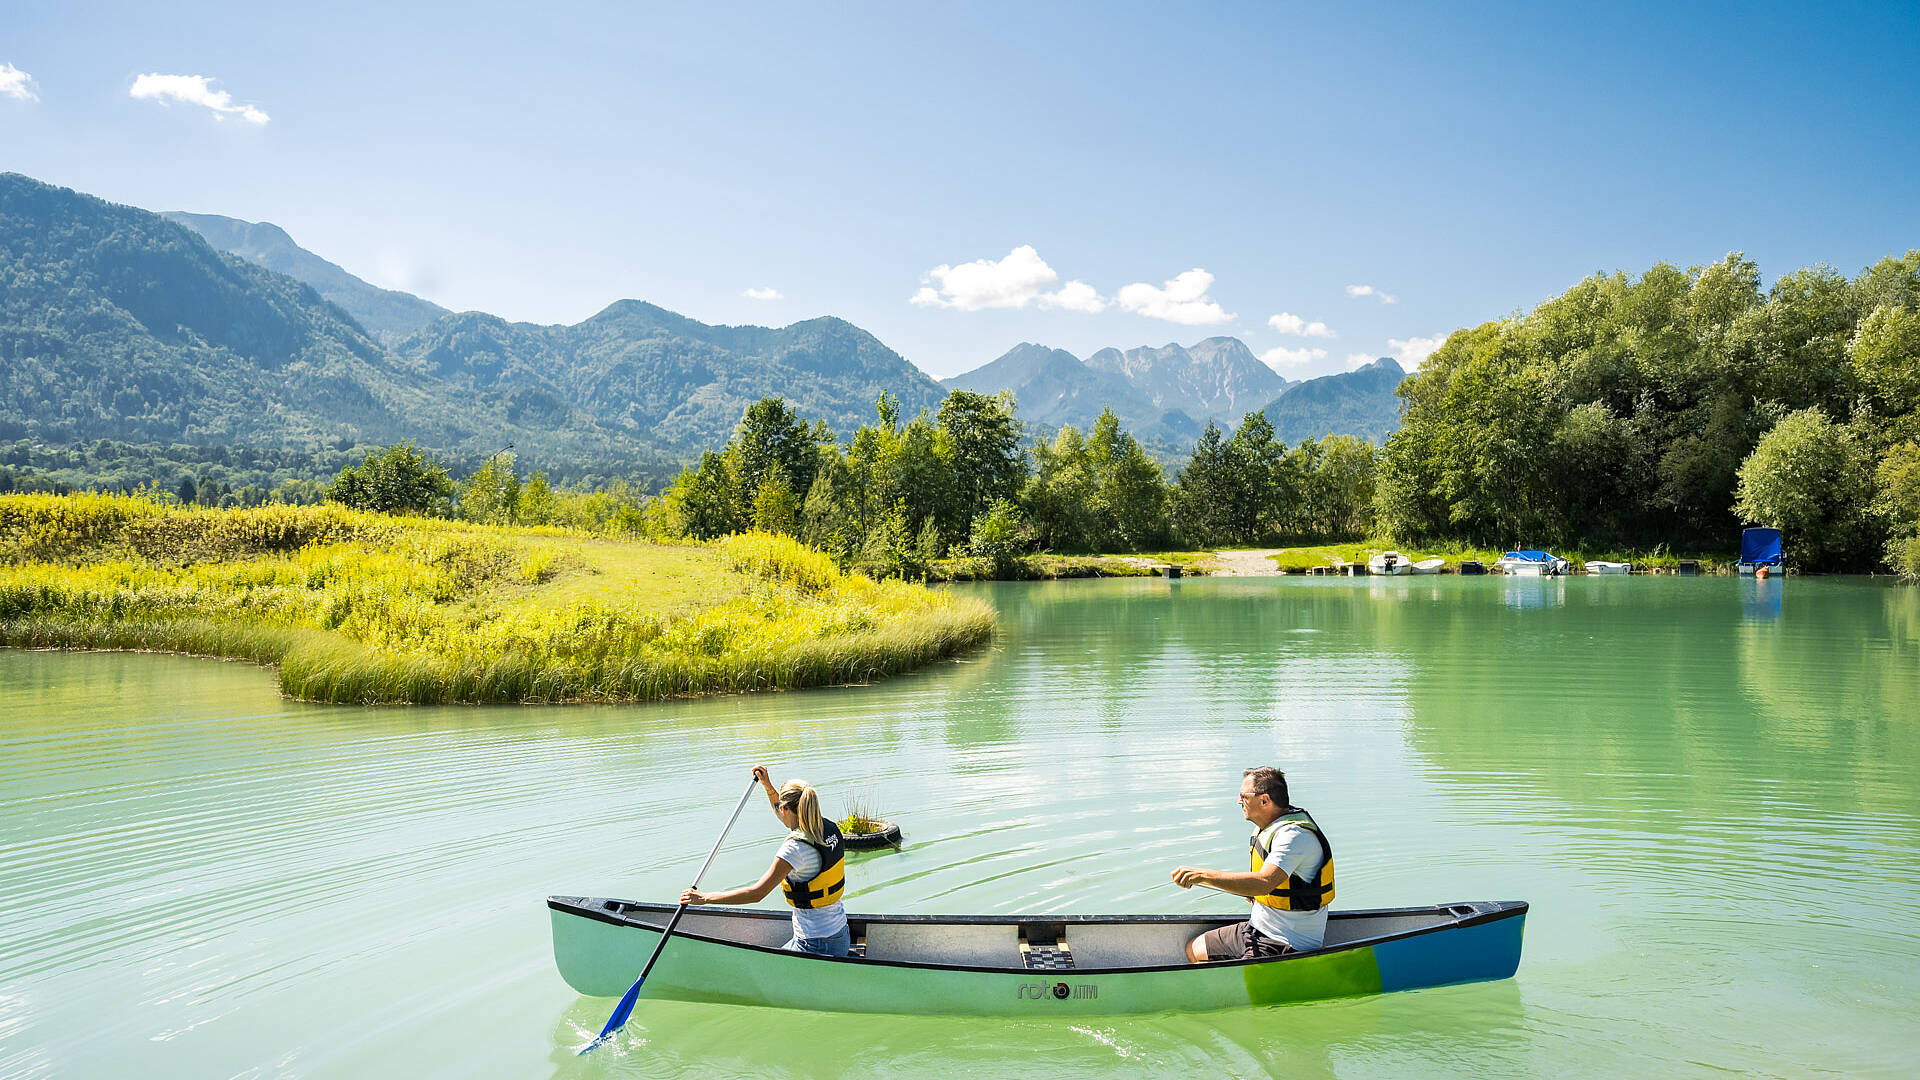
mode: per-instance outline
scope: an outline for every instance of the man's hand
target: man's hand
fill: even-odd
[[[709,903],[709,895],[690,888],[686,890],[681,894],[679,902],[684,905],[699,906]]]
[[[1172,871],[1171,876],[1175,884],[1184,889],[1188,889],[1198,884],[1206,884],[1206,878],[1209,872],[1204,869],[1185,866],[1181,866]]]

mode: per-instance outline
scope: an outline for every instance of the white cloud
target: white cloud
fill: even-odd
[[[1361,284],[1346,286],[1346,292],[1351,297],[1375,296],[1384,304],[1392,304],[1397,303],[1397,298],[1376,289],[1372,285]]]
[[[1106,309],[1111,302],[1100,296],[1092,286],[1078,280],[1070,281],[1056,292],[1039,297],[1039,307],[1046,309],[1057,309],[1090,314],[1096,314]]]
[[[1040,307],[1097,314],[1108,305],[1089,284],[1071,280],[1055,292],[1046,291],[1060,278],[1031,245],[1020,245],[999,261],[982,259],[956,266],[941,264],[928,272],[921,287],[909,300],[917,306],[951,308],[968,311],[1002,308],[1024,308],[1031,302]]]
[[[1268,325],[1280,333],[1298,336],[1326,338],[1333,338],[1338,335],[1329,329],[1325,323],[1318,321],[1308,322],[1301,317],[1287,312],[1283,312],[1269,318]]]
[[[748,298],[760,301],[771,301],[784,299],[783,295],[779,290],[769,287],[747,288],[742,295]]]
[[[34,88],[34,80],[32,76],[8,63],[0,63],[0,96],[9,97],[23,101],[34,102],[39,100]]]
[[[164,104],[173,101],[202,106],[214,112],[216,116],[237,115],[253,125],[265,125],[269,120],[268,114],[253,105],[236,103],[227,91],[212,89],[212,78],[199,75],[169,75],[150,73],[138,76],[129,92],[132,98],[156,100]]]
[[[1125,285],[1116,295],[1117,301],[1123,309],[1145,316],[1190,326],[1219,324],[1231,321],[1235,316],[1226,312],[1206,294],[1215,277],[1203,269],[1195,268],[1182,273],[1157,288],[1144,282]]]
[[[1430,337],[1412,337],[1408,339],[1389,339],[1388,343],[1393,357],[1409,370],[1416,369],[1423,365],[1426,359],[1446,341],[1449,334],[1442,332]]]
[[[1346,363],[1348,370],[1356,369],[1379,359],[1374,354],[1361,352],[1347,354]]]
[[[1278,347],[1265,351],[1258,356],[1260,360],[1277,371],[1283,368],[1298,368],[1325,358],[1328,354],[1326,349],[1306,347],[1295,349]]]

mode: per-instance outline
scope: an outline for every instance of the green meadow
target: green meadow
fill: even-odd
[[[151,650],[243,659],[277,666],[282,692],[301,699],[361,703],[620,701],[862,682],[972,649],[991,637],[995,612],[982,602],[900,581],[873,581],[786,537],[751,532],[704,543],[657,544],[548,528],[507,527],[360,512],[333,505],[199,510],[136,496],[0,495],[0,646]]]

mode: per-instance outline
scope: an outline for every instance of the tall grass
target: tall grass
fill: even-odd
[[[639,558],[606,558],[605,542],[557,529],[517,529],[359,513],[334,506],[221,510],[176,508],[129,496],[0,496],[0,644],[33,647],[153,649],[277,663],[283,692],[307,700],[366,703],[618,701],[867,681],[969,649],[990,637],[994,612],[978,600],[842,572],[825,556],[785,537],[746,533],[679,554],[738,585],[691,609],[663,607],[640,571],[663,569],[645,544]],[[565,588],[566,578],[610,574],[606,587],[585,595]]]

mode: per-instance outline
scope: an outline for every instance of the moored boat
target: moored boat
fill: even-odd
[[[1210,1010],[1307,1001],[1511,977],[1518,968],[1527,903],[1519,901],[1485,901],[1425,907],[1330,912],[1324,948],[1277,958],[1189,964],[1183,946],[1194,936],[1233,921],[1229,916],[959,916],[849,915],[856,955],[845,959],[788,952],[780,948],[791,932],[791,919],[782,911],[702,908],[687,911],[644,985],[644,997],[842,1012],[988,1016],[1091,1015]],[[627,990],[654,947],[674,907],[597,898],[555,896],[548,899],[556,962],[567,984],[586,996],[617,997]]]
[[[1749,528],[1742,531],[1740,556],[1736,566],[1738,575],[1755,575],[1762,567],[1775,574],[1785,571],[1781,530],[1769,528]]]
[[[1631,564],[1625,562],[1595,560],[1584,562],[1585,571],[1589,574],[1602,575],[1624,575],[1630,572]]]
[[[1418,575],[1425,575],[1438,574],[1444,566],[1445,559],[1436,557],[1412,562],[1410,573]]]
[[[1569,566],[1568,561],[1545,551],[1533,549],[1507,551],[1494,565],[1503,573],[1516,576],[1555,576],[1565,574]]]
[[[1408,557],[1397,551],[1390,550],[1374,554],[1368,561],[1368,570],[1370,575],[1391,576],[1405,575],[1411,572],[1413,563]]]

